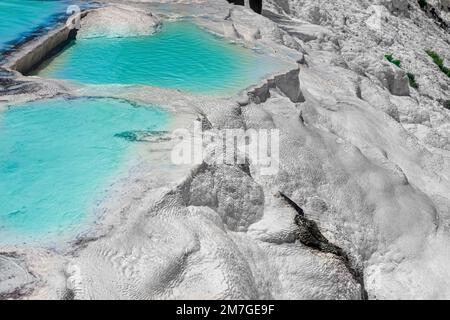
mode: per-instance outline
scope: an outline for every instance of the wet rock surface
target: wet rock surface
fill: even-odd
[[[0,76],[0,95],[12,95],[32,93],[37,91],[41,89],[40,85],[36,83],[32,83],[24,81],[19,81],[9,78],[1,78]]]
[[[17,299],[27,295],[32,291],[32,282],[34,281],[34,277],[28,272],[24,266],[24,263],[19,256],[12,253],[0,253],[0,300],[5,299]]]

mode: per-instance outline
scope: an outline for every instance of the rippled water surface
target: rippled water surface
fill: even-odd
[[[256,82],[265,75],[275,70],[279,66],[273,60],[242,47],[216,37],[193,24],[188,22],[167,23],[160,32],[152,36],[125,38],[100,38],[76,40],[61,54],[50,62],[36,74],[40,76],[73,80],[90,84],[142,84],[181,89],[194,92],[211,93],[234,93]]]
[[[0,243],[14,243],[36,240],[50,242],[76,233],[83,229],[82,221],[87,218],[96,201],[101,200],[109,184],[132,158],[132,149],[138,145],[124,138],[124,132],[163,130],[168,120],[166,113],[157,108],[134,106],[126,102],[109,99],[83,99],[69,100],[57,99],[14,107],[0,113]]]
[[[13,44],[19,42],[29,35],[32,32],[39,28],[49,27],[48,23],[52,20],[57,18],[57,15],[64,16],[65,14],[66,6],[72,1],[44,0],[0,0],[0,51],[10,49]]]

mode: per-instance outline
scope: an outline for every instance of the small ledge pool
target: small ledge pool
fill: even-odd
[[[87,84],[137,84],[178,89],[195,93],[210,94],[234,94],[253,84],[258,83],[265,76],[277,70],[280,66],[274,59],[220,38],[187,21],[165,23],[159,33],[148,36],[120,38],[102,38],[80,39],[72,42],[62,53],[45,63],[33,74],[43,77],[71,80]]]
[[[164,130],[169,120],[168,114],[159,108],[134,105],[122,100],[81,98],[72,100],[58,99],[31,103],[12,107],[0,113],[0,244],[15,244],[25,242],[53,243],[75,236],[89,224],[82,222],[93,218],[91,214],[96,203],[103,199],[109,186],[132,160],[137,143],[133,142],[126,133],[141,132],[160,132]]]
[[[57,246],[88,230],[90,225],[96,220],[95,209],[107,196],[111,185],[136,161],[136,152],[141,138],[165,133],[170,121],[170,115],[160,107],[135,105],[123,100],[104,98],[88,98],[66,99],[58,98],[9,107],[0,112],[0,244],[34,243]],[[60,53],[42,64],[33,74],[43,77],[68,80],[89,85],[145,85],[175,89],[187,92],[211,95],[232,95],[258,82],[282,67],[275,59],[218,37],[187,21],[166,23],[159,32],[149,36],[118,38],[84,38],[72,42]]]

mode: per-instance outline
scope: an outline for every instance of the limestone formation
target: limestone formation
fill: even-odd
[[[79,238],[67,248],[51,255],[23,249],[34,274],[41,279],[28,294],[30,298],[125,299],[450,299],[450,110],[445,107],[450,99],[450,79],[433,61],[425,50],[434,50],[450,66],[450,34],[442,22],[448,20],[448,1],[427,1],[437,15],[432,15],[415,1],[395,0],[265,0],[262,15],[242,6],[235,6],[224,0],[167,0],[113,1],[104,1],[106,7],[89,13],[82,22],[81,36],[124,36],[151,33],[158,23],[187,17],[207,30],[247,47],[272,55],[284,63],[282,70],[232,97],[215,97],[185,93],[176,90],[141,86],[93,86],[13,75],[0,84],[10,92],[2,98],[8,103],[59,95],[112,97],[165,106],[173,115],[173,127],[192,130],[192,121],[200,118],[205,130],[236,129],[279,129],[279,171],[273,175],[260,175],[261,164],[248,160],[242,165],[222,164],[168,165],[175,139],[153,139],[144,152],[152,159],[152,166],[138,165],[123,179],[101,208],[102,218],[92,232]],[[25,283],[26,274],[9,261],[5,265],[13,280],[0,284],[0,290],[9,294]],[[35,92],[14,93],[8,84],[14,81],[39,84]],[[147,140],[148,134],[121,133],[122,138]]]
[[[79,38],[112,37],[140,36],[147,35],[154,33],[158,27],[160,23],[159,19],[153,15],[149,10],[136,10],[135,8],[124,5],[115,5],[97,10],[95,9],[89,12],[87,16],[82,21],[80,30],[77,36]]]

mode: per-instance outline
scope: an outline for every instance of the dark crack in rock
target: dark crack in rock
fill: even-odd
[[[15,79],[15,75],[12,72],[2,68],[0,68],[0,95],[14,95],[31,93],[39,91],[43,87],[37,83],[25,81],[20,81]]]
[[[355,266],[351,259],[344,251],[344,250],[332,243],[323,235],[314,221],[306,218],[303,209],[288,197],[284,194],[280,192],[281,197],[291,206],[296,210],[297,214],[295,218],[295,222],[298,227],[296,235],[299,241],[306,246],[318,251],[335,255],[344,263],[350,273],[361,286],[361,298],[367,300],[368,296],[364,286],[364,281],[362,267],[360,266]]]

